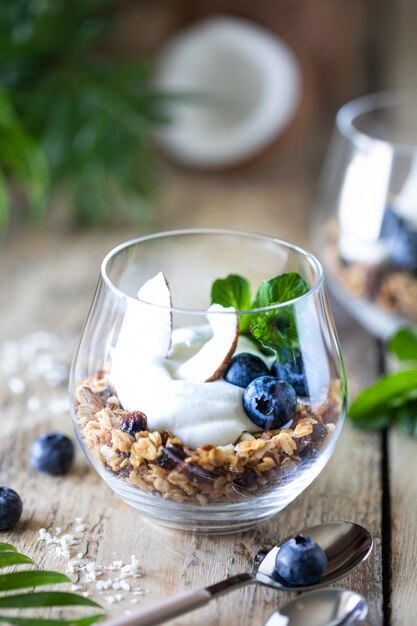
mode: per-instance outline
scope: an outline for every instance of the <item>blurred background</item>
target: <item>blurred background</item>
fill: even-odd
[[[78,331],[104,255],[115,244],[149,231],[196,226],[229,227],[266,232],[311,248],[309,226],[318,178],[338,107],[348,100],[369,92],[400,87],[417,87],[415,27],[417,6],[413,0],[284,0],[251,2],[247,0],[135,0],[112,2],[105,0],[18,0],[0,6],[1,49],[0,54],[0,208],[2,229],[0,275],[3,296],[1,339],[40,329]]]

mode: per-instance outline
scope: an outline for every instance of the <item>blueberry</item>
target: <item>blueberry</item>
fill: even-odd
[[[388,207],[385,212],[380,235],[381,239],[387,241],[388,247],[388,252],[390,259],[395,265],[412,270],[417,268],[417,229],[412,226],[395,211]]]
[[[72,441],[65,435],[58,433],[47,433],[37,438],[31,446],[30,461],[33,467],[39,470],[52,475],[61,475],[66,473],[72,463],[74,456],[74,447]]]
[[[243,406],[250,419],[264,430],[276,429],[281,427],[293,418],[296,409],[297,399],[295,391],[291,385],[286,382],[270,376],[262,376],[255,379],[248,385],[243,394]]]
[[[12,529],[20,518],[22,511],[22,502],[20,497],[13,489],[2,486],[0,488],[0,531]]]
[[[308,536],[299,535],[290,539],[282,545],[277,554],[275,564],[276,572],[278,576],[291,586],[298,586],[313,585],[319,583],[327,565],[327,558],[323,549],[314,541]]]
[[[269,374],[269,370],[264,361],[255,355],[248,353],[240,353],[232,358],[224,376],[226,381],[234,385],[246,388],[252,380],[261,376]]]
[[[300,354],[291,361],[287,362],[275,362],[272,366],[271,370],[273,376],[275,376],[281,380],[284,380],[290,384],[295,390],[298,395],[303,396],[309,396],[309,392],[305,369],[304,366],[302,356]]]

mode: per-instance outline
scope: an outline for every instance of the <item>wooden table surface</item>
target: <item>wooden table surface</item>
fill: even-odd
[[[417,483],[415,477],[417,442],[398,435],[365,434],[346,426],[335,454],[316,481],[285,510],[258,528],[238,535],[215,538],[164,531],[149,524],[115,496],[89,466],[79,450],[73,470],[61,479],[33,472],[28,461],[30,445],[37,435],[53,429],[72,433],[71,419],[65,410],[66,382],[51,386],[38,371],[26,382],[27,365],[20,363],[12,374],[6,356],[18,346],[26,355],[24,338],[42,330],[57,337],[53,358],[68,367],[90,302],[102,257],[114,244],[137,235],[137,229],[80,233],[53,227],[32,233],[23,233],[4,244],[0,253],[0,365],[3,369],[0,382],[2,436],[0,440],[0,484],[12,486],[20,493],[24,503],[23,517],[13,532],[1,534],[0,540],[12,542],[42,565],[64,571],[67,562],[37,538],[40,527],[71,529],[75,518],[83,518],[86,530],[82,548],[100,566],[118,559],[127,562],[132,554],[138,556],[143,576],[135,582],[148,591],[142,596],[121,591],[122,600],[107,607],[110,615],[157,603],[160,599],[183,590],[211,584],[231,574],[252,570],[258,550],[305,526],[343,518],[365,525],[375,537],[375,547],[368,561],[337,585],[353,589],[365,595],[369,605],[368,626],[410,626],[417,622],[417,598],[414,575],[417,547]],[[308,245],[306,212],[312,184],[294,185],[270,178],[258,184],[242,180],[217,181],[204,177],[178,176],[168,181],[162,196],[158,229],[185,226],[230,226],[270,233]],[[269,614],[290,596],[263,588],[249,588],[233,593],[190,615],[174,621],[174,625],[239,626],[261,626]],[[334,310],[346,364],[351,398],[363,386],[371,382],[381,370],[381,353],[377,343],[337,306]],[[105,599],[90,585],[90,594],[105,604]],[[26,383],[26,390],[19,389],[16,377]]]

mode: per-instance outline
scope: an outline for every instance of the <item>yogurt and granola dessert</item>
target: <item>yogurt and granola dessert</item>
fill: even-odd
[[[307,292],[307,285],[297,273],[282,274],[262,283],[252,304],[248,295],[249,286],[243,277],[232,275],[213,284],[212,303],[207,312],[207,324],[173,328],[171,295],[167,280],[162,272],[146,282],[138,291],[137,299],[128,298],[124,318],[105,367],[93,373],[79,385],[76,391],[76,417],[80,434],[97,462],[106,470],[140,490],[178,502],[201,504],[237,501],[256,493],[262,493],[283,482],[301,464],[313,463],[333,431],[341,411],[342,393],[340,380],[328,377],[321,381],[307,375],[292,306],[242,315],[235,311],[264,308],[271,302],[285,302]]]
[[[329,221],[325,227],[324,257],[329,274],[345,289],[351,294],[369,302],[384,311],[404,319],[417,323],[417,157],[414,157],[409,174],[397,196],[388,197],[387,204],[375,202],[375,206],[366,215],[360,202],[357,208],[349,206],[344,209],[340,206],[338,218]]]

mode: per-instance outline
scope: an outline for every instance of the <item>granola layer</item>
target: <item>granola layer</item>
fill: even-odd
[[[409,271],[400,269],[387,263],[375,265],[368,265],[356,261],[347,263],[340,257],[338,246],[338,227],[336,223],[329,223],[327,227],[327,240],[325,254],[329,273],[350,292],[355,296],[369,300],[385,311],[407,318],[417,323],[417,275]]]
[[[194,450],[185,445],[174,433],[155,430],[141,430],[133,434],[126,433],[126,424],[132,419],[137,419],[137,415],[123,410],[111,384],[108,372],[100,370],[81,384],[76,391],[76,418],[81,435],[94,458],[106,469],[141,490],[181,503],[201,504],[220,503],[237,501],[254,493],[263,492],[282,482],[286,475],[304,460],[313,458],[332,433],[341,410],[340,380],[332,381],[328,399],[318,410],[313,411],[309,406],[299,403],[290,428],[252,433],[244,432],[236,443],[224,446],[204,445]]]

